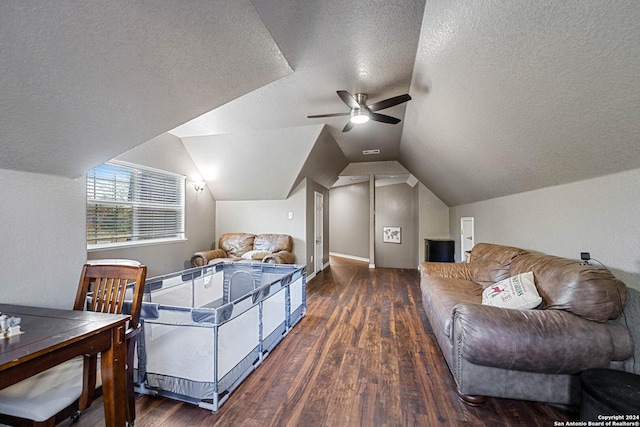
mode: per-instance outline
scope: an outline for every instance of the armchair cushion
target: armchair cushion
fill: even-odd
[[[260,234],[255,236],[255,239],[253,243],[253,249],[256,250],[268,251],[272,253],[283,251],[291,252],[293,248],[293,240],[291,236],[284,234]]]
[[[245,253],[254,249],[254,241],[256,235],[244,233],[225,233],[219,237],[219,248],[224,250],[229,258],[240,258]],[[260,248],[255,248],[256,249],[262,249]]]
[[[244,253],[241,258],[251,260],[261,260],[265,257],[271,254],[271,252],[266,250],[251,250],[249,251]]]

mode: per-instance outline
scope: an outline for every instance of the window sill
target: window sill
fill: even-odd
[[[166,239],[160,239],[137,241],[133,242],[119,243],[114,243],[95,245],[87,245],[87,252],[94,252],[110,250],[117,250],[133,248],[144,246],[149,246],[166,244],[171,243],[179,243],[188,241],[188,238],[170,238]]]

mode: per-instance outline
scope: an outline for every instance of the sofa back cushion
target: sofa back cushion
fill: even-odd
[[[525,254],[515,258],[511,264],[510,274],[513,275],[528,271],[533,271],[538,292],[543,299],[542,309],[562,309],[591,320],[602,322],[619,317],[623,310],[627,294],[625,284],[614,277],[612,273],[607,269],[589,265],[582,265],[579,261],[549,255],[535,254]]]
[[[228,257],[235,258],[240,258],[245,253],[254,249],[254,242],[255,236],[254,234],[240,233],[225,233],[219,237],[219,247],[227,252]]]
[[[470,255],[469,266],[471,276],[474,282],[485,288],[494,283],[512,276],[509,272],[512,260],[520,255],[529,253],[525,250],[513,247],[499,245],[486,243],[478,243],[473,248]]]
[[[293,240],[290,235],[282,234],[259,234],[255,237],[254,244],[254,250],[263,251],[269,251],[273,253],[281,251],[287,251],[291,252],[293,248]]]

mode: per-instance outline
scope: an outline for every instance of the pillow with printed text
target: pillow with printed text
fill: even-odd
[[[533,272],[526,272],[511,277],[495,283],[486,288],[483,292],[482,299],[482,304],[499,307],[515,309],[532,309],[540,305],[542,300],[536,288],[534,279]]]

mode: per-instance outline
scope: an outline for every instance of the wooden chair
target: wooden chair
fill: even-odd
[[[98,368],[98,359],[96,355],[86,355],[82,358],[76,358],[0,391],[0,423],[16,426],[53,426],[70,416],[75,422],[82,411],[90,406],[95,394]],[[135,399],[133,387],[133,360],[136,337],[140,331],[141,326],[139,322],[147,266],[117,265],[100,264],[96,265],[85,264],[82,271],[73,309],[117,314],[127,312],[131,315],[127,332],[127,365],[126,369],[127,383],[127,425],[133,425],[135,418]]]

